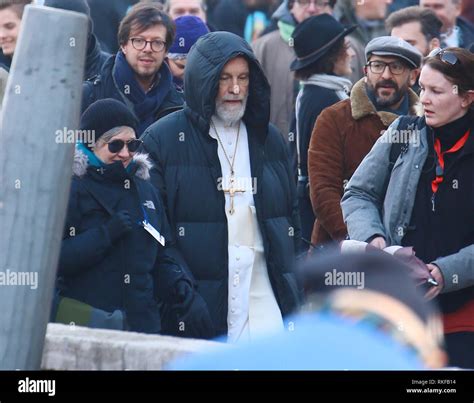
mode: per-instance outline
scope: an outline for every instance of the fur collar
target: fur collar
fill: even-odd
[[[362,78],[353,86],[350,97],[352,116],[356,121],[366,116],[373,114],[377,114],[385,126],[390,126],[391,123],[398,118],[398,115],[385,111],[377,112],[374,106],[368,97],[365,90],[365,78]],[[409,100],[409,115],[419,115],[419,99],[415,92],[411,89],[408,90]]]
[[[150,170],[153,165],[149,158],[148,154],[140,153],[136,153],[133,160],[137,167],[135,174],[138,178],[145,180],[150,180]],[[89,160],[87,155],[76,146],[73,164],[73,174],[78,177],[84,176],[87,171],[89,164]]]

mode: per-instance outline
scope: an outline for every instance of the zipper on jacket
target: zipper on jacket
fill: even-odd
[[[433,193],[431,198],[432,208],[432,212],[435,212],[435,198],[436,194],[434,193]]]

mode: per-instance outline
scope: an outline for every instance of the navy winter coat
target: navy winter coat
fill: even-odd
[[[185,74],[186,104],[185,109],[167,116],[149,127],[142,136],[145,148],[156,165],[151,171],[152,181],[160,190],[165,199],[171,225],[176,232],[177,246],[184,257],[198,285],[197,290],[207,303],[217,334],[227,334],[228,288],[228,233],[224,193],[217,187],[222,174],[218,153],[218,142],[209,135],[210,120],[215,110],[215,103],[221,71],[228,61],[238,55],[248,59],[250,70],[249,98],[243,120],[247,127],[252,178],[257,180],[257,191],[254,198],[258,222],[262,236],[270,281],[282,314],[286,315],[298,306],[299,294],[293,271],[295,255],[300,246],[300,227],[295,186],[290,167],[289,156],[283,137],[269,122],[270,110],[270,87],[252,50],[244,40],[231,33],[218,32],[208,34],[201,38],[190,52]]]
[[[165,301],[169,298],[178,280],[187,279],[174,254],[175,250],[167,245],[163,248],[139,223],[147,216],[149,222],[169,241],[169,228],[162,202],[157,190],[148,182],[150,163],[146,156],[138,153],[134,158],[134,164],[130,173],[125,170],[120,162],[100,168],[89,165],[87,156],[81,150],[76,150],[74,170],[65,230],[66,235],[62,243],[58,273],[61,296],[71,298],[108,312],[119,310],[125,312],[130,330],[147,333],[159,333],[161,329],[160,315],[157,300]],[[113,215],[122,210],[128,210],[132,219],[133,229],[113,244],[105,225]]]

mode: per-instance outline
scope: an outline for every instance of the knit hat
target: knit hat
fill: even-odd
[[[91,104],[84,112],[81,117],[80,124],[80,130],[88,130],[93,131],[95,138],[96,143],[103,134],[114,128],[124,126],[132,128],[136,133],[138,129],[138,121],[134,114],[122,103],[114,99],[110,98],[99,100]]]
[[[176,28],[176,33],[174,41],[169,51],[168,57],[172,58],[178,56],[184,56],[188,54],[191,48],[199,38],[209,32],[207,25],[198,17],[185,15],[180,17],[175,20]]]

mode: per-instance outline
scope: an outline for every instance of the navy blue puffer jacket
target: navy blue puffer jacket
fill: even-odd
[[[209,135],[210,120],[215,110],[215,103],[221,71],[226,63],[234,57],[243,56],[249,61],[250,71],[249,95],[243,120],[247,127],[252,177],[256,179],[258,189],[254,197],[259,227],[262,235],[270,281],[282,314],[287,315],[299,305],[299,294],[293,271],[295,255],[300,246],[300,228],[294,179],[291,173],[288,152],[282,135],[269,123],[270,101],[270,87],[257,60],[248,44],[241,38],[231,33],[215,32],[200,38],[189,53],[185,76],[185,93],[186,105],[184,110],[170,114],[148,128],[143,135],[144,147],[156,165],[151,171],[152,183],[160,189],[166,204],[172,229],[176,232],[177,246],[184,257],[198,285],[197,290],[207,303],[217,334],[227,334],[228,286],[228,234],[224,194],[218,185],[222,174],[218,153],[218,142]]]
[[[59,295],[77,300],[98,309],[108,312],[121,311],[125,313],[129,329],[133,331],[148,333],[158,333],[162,330],[160,313],[157,301],[168,301],[172,296],[176,283],[181,280],[191,281],[181,266],[175,249],[167,244],[163,248],[139,223],[145,219],[169,241],[169,226],[161,199],[157,191],[149,181],[149,169],[151,164],[144,154],[135,154],[132,170],[126,171],[120,161],[100,168],[90,165],[86,154],[77,148],[74,165],[74,176],[72,181],[64,238],[62,244],[58,273]],[[113,243],[106,225],[115,213],[124,210],[129,211],[132,223],[132,230]]]

